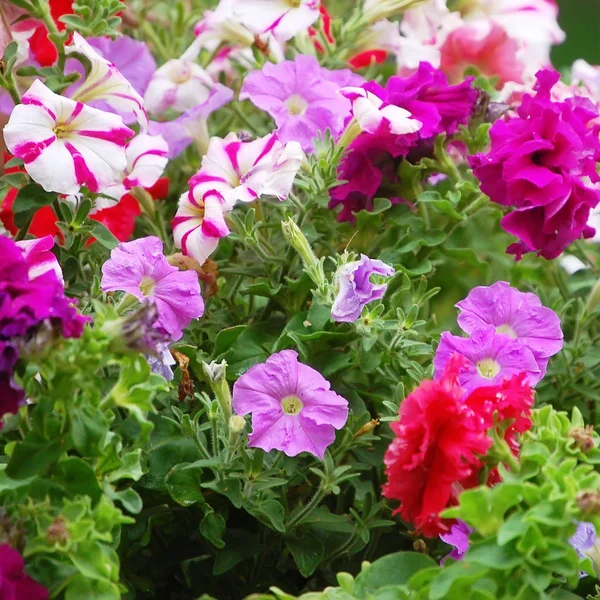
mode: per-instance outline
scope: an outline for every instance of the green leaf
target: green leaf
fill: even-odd
[[[108,228],[101,223],[97,221],[91,221],[92,227],[92,231],[91,235],[101,244],[108,249],[111,250],[115,248],[119,245],[119,241],[112,233]]]
[[[204,497],[201,485],[201,481],[202,469],[194,466],[190,467],[190,463],[183,463],[176,466],[170,470],[165,480],[165,485],[168,492],[173,499],[179,504],[183,506],[189,506],[198,503],[204,503]]]
[[[367,594],[376,592],[380,587],[392,585],[405,585],[414,574],[418,571],[436,566],[436,562],[426,555],[414,552],[398,552],[379,559],[370,565],[358,575],[355,582],[354,593],[358,598],[366,598]]]
[[[430,204],[434,207],[437,212],[439,212],[456,220],[465,220],[465,216],[459,213],[450,201],[441,197],[440,193],[436,191],[427,191],[419,196],[418,201]]]
[[[324,557],[325,549],[323,544],[319,538],[312,534],[305,534],[302,538],[296,539],[286,539],[286,545],[292,555],[297,566],[301,574],[305,577],[310,577],[314,572]]]
[[[94,457],[101,456],[105,438],[109,428],[108,421],[105,414],[88,404],[78,406],[74,405],[68,406],[68,412],[71,425],[71,436],[74,446],[81,455],[85,457]]]
[[[227,477],[220,480],[202,484],[202,488],[208,488],[213,490],[228,497],[229,499],[236,508],[241,508],[242,504],[242,489],[240,479],[232,477]]]
[[[229,349],[235,342],[240,335],[247,329],[247,325],[238,325],[230,328],[222,329],[217,335],[215,341],[215,347],[214,354],[218,357]]]
[[[260,504],[256,509],[251,510],[253,515],[260,514],[265,516],[277,531],[281,532],[285,532],[284,519],[284,509],[280,502],[274,499],[270,499]]]
[[[63,443],[61,439],[48,440],[36,432],[30,432],[22,442],[16,444],[9,462],[6,469],[6,474],[12,479],[23,479],[31,477],[35,475],[42,475],[49,469],[52,464],[56,462],[64,450]]]
[[[130,514],[139,514],[143,507],[143,501],[141,497],[134,488],[129,487],[122,490],[112,491],[107,492],[107,494],[111,500],[119,502]]]
[[[551,590],[548,595],[551,600],[581,600],[581,597],[566,590],[556,588],[558,589]]]
[[[200,523],[199,528],[201,534],[211,543],[216,547],[220,549],[224,547],[225,545],[223,538],[226,528],[226,522],[222,516],[212,510],[206,514]]]
[[[502,546],[497,545],[495,539],[476,543],[471,546],[465,558],[471,563],[477,564],[486,567],[505,570],[509,570],[521,564],[524,559],[516,550],[514,545],[506,544]]]
[[[119,575],[119,560],[115,551],[101,543],[97,541],[88,540],[78,543],[74,551],[69,553],[69,557],[82,575],[88,578],[109,581],[118,581]]]
[[[52,479],[56,484],[61,486],[69,496],[73,497],[78,495],[82,495],[90,497],[93,505],[100,499],[102,492],[94,471],[90,465],[80,458],[76,457],[68,457],[58,463],[54,470]]]
[[[116,584],[107,581],[103,581],[88,579],[82,575],[76,575],[70,580],[65,592],[65,600],[121,600],[121,595],[120,590]]]

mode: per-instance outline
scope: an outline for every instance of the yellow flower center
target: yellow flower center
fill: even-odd
[[[301,6],[302,0],[288,0],[288,5],[289,5],[293,8],[297,8]]]
[[[288,98],[285,102],[287,108],[290,115],[304,115],[308,107],[308,103],[303,97],[297,94],[294,94]]]
[[[294,415],[299,414],[303,407],[303,402],[295,395],[285,396],[281,401],[281,405],[282,409],[286,414]]]
[[[492,379],[500,372],[501,368],[499,363],[495,359],[487,358],[477,363],[477,370],[480,375],[488,379]]]
[[[67,126],[62,124],[56,124],[58,125],[54,128],[54,132],[57,138],[62,138],[67,137],[69,131]]]
[[[513,338],[517,338],[518,337],[516,333],[513,328],[509,325],[508,324],[504,324],[497,327],[496,328],[496,332],[506,334]]]
[[[143,277],[141,282],[139,288],[143,295],[147,297],[152,295],[156,286],[156,282],[151,278],[147,277]]]

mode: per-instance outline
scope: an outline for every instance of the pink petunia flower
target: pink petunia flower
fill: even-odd
[[[64,282],[62,270],[56,256],[51,252],[55,244],[52,236],[48,235],[37,239],[17,241],[16,244],[22,251],[29,268],[28,274],[31,281],[49,272],[54,273],[58,281]]]
[[[522,342],[504,333],[498,333],[492,326],[482,326],[475,329],[469,338],[458,337],[446,332],[442,333],[440,343],[434,358],[435,378],[439,379],[444,372],[447,364],[454,355],[459,354],[468,360],[467,366],[460,374],[460,384],[466,391],[472,391],[478,388],[496,385],[502,382],[505,378],[522,373],[526,374],[528,383],[533,386],[539,382],[542,376],[534,355]]]
[[[133,86],[120,72],[115,65],[100,54],[79,34],[75,31],[71,44],[65,47],[66,54],[78,53],[84,56],[89,60],[91,67],[90,71],[84,77],[81,84],[71,94],[71,98],[76,101],[87,104],[94,101],[103,100],[120,114],[125,115],[134,114],[143,131],[148,127],[148,120],[142,96],[135,90]]]
[[[135,132],[125,126],[120,116],[99,110],[54,93],[37,79],[22,98],[22,103],[15,107],[4,130],[4,138],[10,152],[24,161],[27,173],[47,191],[65,194],[76,194],[84,184],[95,194],[101,192],[109,186],[126,166],[125,145]]]
[[[314,57],[306,55],[297,55],[293,61],[285,61],[277,64],[266,63],[261,71],[252,71],[246,77],[240,95],[240,100],[250,99],[257,107],[269,113],[274,119],[278,127],[278,137],[283,143],[295,140],[301,144],[304,151],[308,152],[313,149],[313,140],[319,132],[323,133],[328,128],[335,138],[340,134],[350,113],[351,103],[339,93],[341,86],[339,82],[343,80],[345,85],[362,85],[364,79],[348,70],[332,71],[321,67]]]
[[[239,415],[252,414],[252,432],[249,437],[249,446],[260,448],[267,452],[274,449],[282,451],[288,456],[295,456],[303,452],[308,452],[322,459],[326,449],[335,441],[335,430],[343,427],[348,417],[348,401],[330,389],[330,384],[318,371],[298,361],[298,354],[292,350],[285,350],[271,356],[266,363],[255,365],[239,378],[233,389],[233,409]]]
[[[169,264],[163,253],[163,244],[159,238],[152,236],[121,244],[111,252],[111,258],[105,262],[102,268],[103,275],[101,285],[102,291],[125,291],[140,300],[149,298],[155,305],[159,315],[154,327],[163,328],[171,337],[174,342],[183,336],[183,331],[193,319],[201,317],[204,312],[204,306],[197,275],[194,271],[182,271]]]
[[[228,235],[229,230],[225,221],[225,214],[231,210],[237,201],[250,202],[262,196],[274,196],[281,200],[287,199],[304,155],[298,142],[290,142],[284,146],[275,133],[250,142],[242,142],[235,133],[231,133],[224,139],[215,137],[211,139],[207,152],[202,161],[201,169],[190,181],[190,192],[181,196],[178,210],[172,224],[176,246],[202,264],[216,248],[219,239]]]
[[[109,196],[117,201],[133,188],[139,186],[145,188],[150,188],[155,185],[162,175],[168,163],[168,145],[165,139],[159,135],[151,135],[142,133],[135,137],[127,144],[125,151],[127,166],[120,175],[119,180],[104,191],[104,195]],[[99,198],[96,202],[95,208],[100,210],[115,205],[109,199]]]
[[[151,113],[160,114],[169,109],[183,112],[206,102],[215,83],[208,73],[192,59],[179,58],[170,60],[156,70],[146,90],[144,98],[146,109]]]
[[[233,4],[233,14],[247,29],[256,34],[271,33],[280,41],[286,41],[306,30],[319,18],[319,12],[320,0],[235,0]]]

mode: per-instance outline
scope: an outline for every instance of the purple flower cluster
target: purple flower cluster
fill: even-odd
[[[371,210],[374,198],[379,190],[394,203],[403,201],[381,187],[386,185],[392,187],[398,181],[397,166],[402,159],[419,159],[431,152],[435,137],[444,132],[450,135],[456,132],[459,126],[466,123],[477,101],[477,91],[471,87],[472,77],[458,85],[450,86],[445,75],[427,63],[421,63],[417,71],[409,77],[392,76],[384,88],[374,82],[367,83],[362,87],[376,96],[386,105],[398,106],[408,112],[423,125],[417,132],[400,135],[393,134],[385,123],[374,133],[364,132],[353,141],[338,171],[339,179],[347,182],[331,190],[330,208],[343,206],[338,219],[342,221],[353,221],[354,213],[364,209]]]
[[[525,95],[515,117],[497,121],[490,130],[491,148],[488,154],[480,154],[471,158],[471,164],[484,192],[495,202],[516,209],[503,217],[501,224],[504,229],[518,238],[519,242],[513,244],[506,250],[519,260],[525,252],[535,252],[548,259],[556,258],[572,242],[582,237],[588,238],[594,235],[594,230],[587,225],[590,212],[600,201],[600,190],[596,185],[600,180],[595,166],[600,159],[600,127],[598,110],[588,98],[572,97],[562,101],[552,101],[552,88],[559,82],[560,74],[551,70],[542,70],[537,73],[536,95]]]
[[[536,385],[545,375],[549,358],[561,350],[563,343],[563,337],[560,321],[555,312],[544,306],[535,294],[522,292],[501,281],[487,287],[475,287],[465,299],[456,305],[461,311],[458,317],[458,324],[470,337],[466,338],[452,335],[448,332],[443,332],[434,361],[437,379],[443,372],[453,354],[460,354],[468,360],[468,367],[460,374],[460,384],[467,391],[498,384],[508,376],[526,372],[529,385]]]
[[[0,236],[0,321],[0,416],[6,413],[16,413],[19,405],[24,401],[24,392],[13,382],[13,370],[18,359],[20,350],[43,325],[49,327],[69,338],[79,337],[88,318],[80,315],[76,310],[74,301],[65,297],[62,279],[57,262],[50,250],[54,244],[49,236],[33,242],[25,242],[17,243],[5,236]]]

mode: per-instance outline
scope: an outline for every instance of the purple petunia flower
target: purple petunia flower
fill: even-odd
[[[442,375],[449,360],[455,354],[460,354],[468,360],[468,367],[461,372],[459,380],[462,387],[467,391],[471,391],[477,388],[499,384],[504,378],[526,372],[528,384],[535,385],[541,380],[541,373],[533,353],[524,344],[504,333],[497,333],[492,326],[480,326],[473,331],[470,338],[464,338],[452,335],[448,332],[442,333],[440,342],[434,359],[435,373],[435,378],[439,379]]]
[[[502,219],[501,224],[504,229],[518,238],[519,242],[512,244],[506,251],[520,259],[524,253],[535,252],[548,259],[556,258],[570,243],[582,237],[587,238],[594,236],[594,229],[587,224],[591,210],[600,203],[600,190],[596,185],[600,180],[596,167],[600,154],[600,130],[598,109],[588,98],[572,97],[560,102],[552,101],[552,89],[560,78],[559,73],[546,69],[537,72],[536,95],[525,95],[515,117],[496,121],[490,131],[492,149],[486,154],[478,154],[470,159],[475,174],[481,183],[481,188],[495,203],[516,208]]]
[[[451,527],[448,533],[440,535],[441,540],[455,548],[440,561],[442,566],[448,559],[461,560],[469,548],[470,542],[469,537],[473,532],[474,530],[461,520],[457,520]]]
[[[368,304],[383,297],[387,288],[387,283],[376,284],[371,281],[372,275],[379,275],[387,277],[394,275],[394,268],[379,260],[372,259],[362,254],[360,260],[351,262],[343,265],[337,270],[336,276],[338,291],[332,309],[332,316],[335,321],[342,322],[355,322],[360,316],[363,308]]]
[[[335,430],[343,427],[348,417],[348,402],[330,389],[330,384],[319,372],[298,361],[296,351],[285,350],[271,356],[266,363],[255,365],[239,378],[233,389],[233,408],[236,413],[243,416],[251,413],[253,431],[249,438],[249,446],[261,448],[267,452],[276,449],[294,457],[302,452],[308,452],[322,459],[326,449],[335,439]]]
[[[600,572],[600,538],[597,536],[595,527],[592,523],[583,521],[577,523],[577,528],[575,533],[569,540],[570,545],[575,549],[580,559],[589,558],[592,560],[596,573]],[[580,571],[580,577],[586,577],[588,574],[584,571]]]
[[[148,298],[156,305],[158,316],[155,326],[163,328],[175,342],[183,336],[183,329],[189,325],[192,319],[199,318],[204,313],[204,306],[197,275],[194,271],[182,271],[169,264],[163,252],[163,244],[159,238],[151,236],[121,244],[111,252],[111,257],[102,267],[103,275],[101,286],[103,291],[126,291],[140,300]]]
[[[46,600],[48,597],[48,590],[31,578],[24,570],[24,560],[20,553],[7,544],[0,545],[0,588],[2,591],[2,598],[13,600]]]
[[[328,128],[335,138],[341,133],[346,119],[350,114],[351,103],[339,93],[341,85],[362,85],[364,79],[348,70],[332,71],[322,67],[314,57],[306,55],[297,55],[293,61],[284,61],[277,64],[267,62],[262,70],[249,73],[244,82],[240,95],[241,100],[250,99],[256,106],[269,113],[274,119],[278,127],[278,138],[284,143],[291,141],[298,141],[306,152],[313,150],[313,139]]]
[[[521,292],[506,282],[500,281],[488,287],[484,286],[473,288],[467,297],[456,305],[461,311],[458,317],[458,325],[469,335],[479,326],[492,325],[498,333],[503,333],[517,339],[531,350],[536,360],[542,377],[545,373],[549,358],[559,352],[563,345],[563,335],[559,317],[552,309],[543,306],[540,300],[535,294]]]

